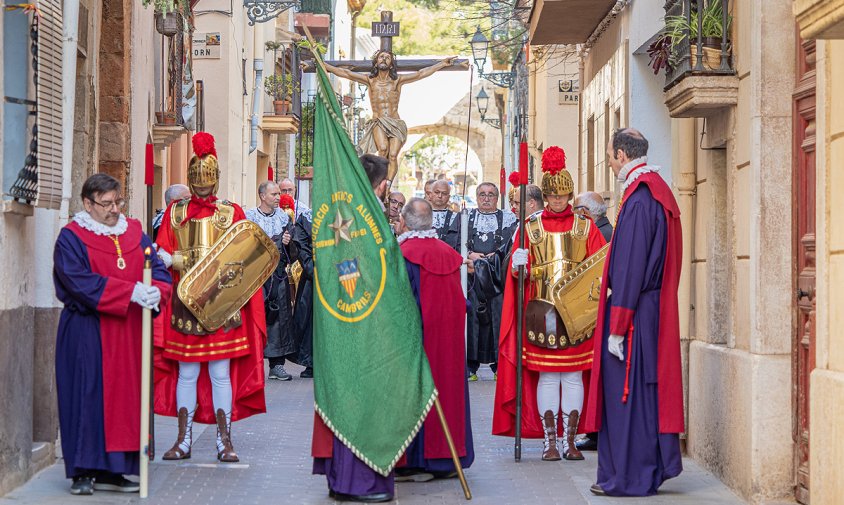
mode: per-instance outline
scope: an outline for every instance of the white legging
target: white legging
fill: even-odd
[[[214,411],[222,409],[226,414],[230,414],[232,407],[232,390],[230,378],[230,359],[209,361],[208,368],[212,386],[212,395]],[[176,392],[177,409],[184,407],[192,413],[196,407],[197,399],[197,383],[200,372],[201,363],[195,362],[179,362],[179,374]]]
[[[574,409],[581,413],[584,397],[584,390],[581,371],[575,372],[540,372],[537,387],[537,404],[540,416],[550,409],[556,417],[560,411],[561,399],[561,385],[562,387],[562,412],[567,415]]]

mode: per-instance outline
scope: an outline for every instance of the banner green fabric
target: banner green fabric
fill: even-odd
[[[419,311],[410,287],[402,254],[340,118],[340,107],[324,70],[317,64],[319,87],[315,108],[313,199],[314,303],[314,385],[316,410],[331,431],[367,465],[382,475],[388,475],[419,430],[437,395],[423,346]]]

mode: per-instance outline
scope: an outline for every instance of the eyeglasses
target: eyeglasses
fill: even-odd
[[[391,197],[388,201],[391,206],[396,206],[401,209],[405,204],[406,203],[392,198]]]
[[[499,196],[498,195],[494,193],[481,193],[477,195],[479,199],[495,199]]]
[[[90,199],[91,202],[101,207],[106,210],[110,210],[111,208],[116,207],[118,211],[125,207],[126,201],[123,199],[119,199],[115,201],[98,202],[97,200]]]
[[[433,191],[432,193],[437,196],[441,197],[445,196],[449,196],[450,191]]]

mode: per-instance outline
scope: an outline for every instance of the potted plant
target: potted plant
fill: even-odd
[[[142,0],[142,3],[145,7],[151,4],[154,6],[156,31],[168,37],[173,36],[182,29],[182,16],[178,9],[180,6],[180,0]]]
[[[293,94],[300,91],[298,83],[290,72],[282,75],[272,74],[264,79],[264,84],[266,93],[274,98],[273,102],[275,113],[279,115],[287,114],[289,109]]]
[[[703,67],[708,70],[720,68],[721,46],[724,34],[729,35],[732,21],[732,15],[728,13],[725,21],[723,7],[721,0],[711,0],[707,3],[699,2],[698,9],[691,12],[688,21],[685,15],[665,16],[665,27],[660,36],[649,48],[652,68],[661,63],[664,49],[668,44],[672,56],[671,61],[672,66],[676,66],[677,50],[682,42],[687,41],[689,46],[690,64],[692,68],[697,66],[698,17],[701,17],[702,61]]]

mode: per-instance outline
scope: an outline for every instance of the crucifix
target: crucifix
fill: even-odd
[[[364,134],[358,146],[363,153],[375,153],[388,159],[389,163],[387,179],[391,183],[398,170],[398,155],[407,138],[407,126],[398,114],[398,106],[402,85],[426,78],[440,70],[468,70],[469,62],[465,59],[459,60],[455,57],[449,57],[442,60],[409,60],[399,63],[392,51],[392,38],[399,35],[399,22],[392,22],[392,11],[381,11],[381,22],[372,23],[372,36],[381,37],[381,47],[370,60],[350,61],[325,61],[325,67],[328,72],[368,87],[373,116],[365,125]],[[304,72],[314,71],[313,61],[303,63]]]

